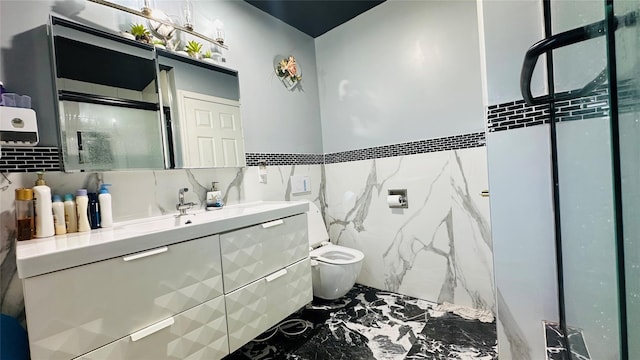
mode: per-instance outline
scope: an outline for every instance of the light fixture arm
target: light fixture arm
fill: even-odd
[[[224,49],[228,49],[228,46],[217,40],[215,40],[206,36],[184,27],[164,20],[155,18],[144,12],[135,10],[128,7],[117,4],[109,1],[103,0],[89,0],[87,1],[102,5],[118,10],[131,14],[146,18],[155,22],[174,27],[174,28],[199,38],[207,42],[209,42]]]

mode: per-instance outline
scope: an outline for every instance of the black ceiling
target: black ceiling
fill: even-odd
[[[270,0],[244,0],[250,4],[315,38],[385,1],[386,0]]]

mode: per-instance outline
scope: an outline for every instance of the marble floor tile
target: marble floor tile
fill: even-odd
[[[584,335],[582,330],[578,328],[572,327],[567,327],[568,335],[568,340],[571,349],[570,354],[567,350],[565,344],[563,331],[557,322],[544,322],[546,341],[546,346],[547,360],[565,360],[571,358],[571,360],[591,360],[591,356],[584,340]]]
[[[496,323],[483,323],[477,320],[468,320],[452,313],[437,311],[435,303],[376,289],[357,284],[344,298],[334,301],[323,301],[318,298],[289,318],[303,321],[284,331],[291,333],[299,332],[308,327],[302,334],[294,336],[285,335],[282,331],[268,331],[257,338],[265,341],[252,341],[226,358],[230,360],[261,360],[265,359],[322,360],[347,359],[351,360],[458,359],[497,359]]]

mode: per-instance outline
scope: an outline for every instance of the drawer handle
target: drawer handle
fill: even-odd
[[[264,229],[280,225],[284,224],[284,221],[281,219],[273,221],[270,222],[264,223],[263,222],[262,226]]]
[[[268,283],[269,282],[273,281],[287,274],[287,270],[286,269],[282,269],[270,275],[265,277],[265,279]]]
[[[166,319],[134,333],[130,334],[131,341],[135,342],[136,341],[141,339],[170,326],[174,324],[174,318],[172,317],[167,319]]]
[[[130,255],[123,257],[124,262],[125,261],[130,261],[162,253],[168,251],[168,247],[164,246],[165,247],[162,247],[143,252]]]

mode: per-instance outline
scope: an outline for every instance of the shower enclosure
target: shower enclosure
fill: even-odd
[[[550,129],[558,284],[560,325],[565,335],[568,358],[601,360],[640,359],[640,242],[640,0],[601,0],[553,1],[543,0],[546,38],[531,48],[524,63],[521,82],[523,96],[529,104],[548,104],[551,117]],[[529,89],[531,74],[538,58],[545,60],[548,91],[546,95],[533,95]]]

